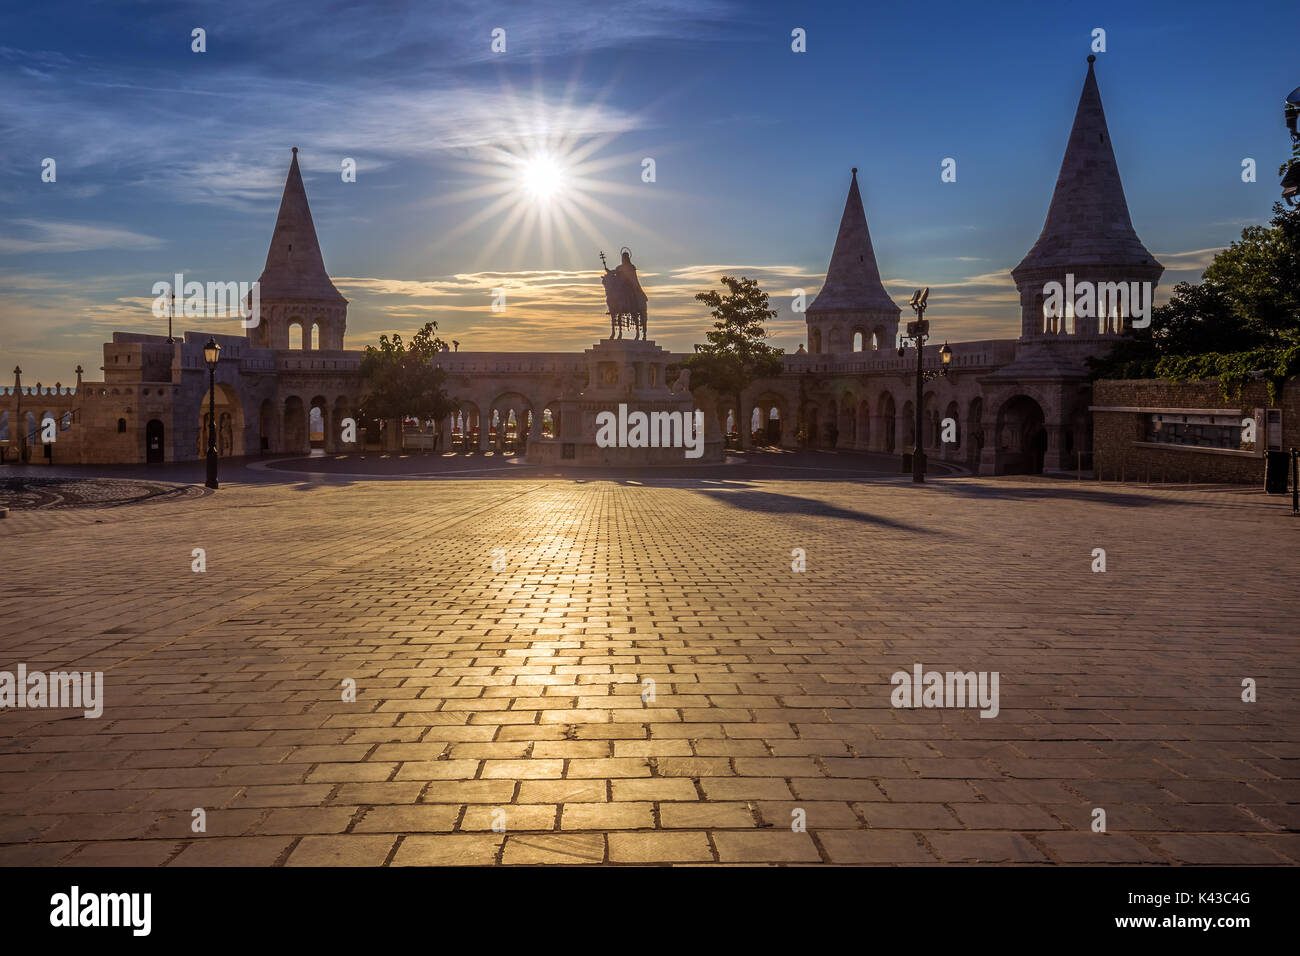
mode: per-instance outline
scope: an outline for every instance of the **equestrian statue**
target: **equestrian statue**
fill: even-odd
[[[643,340],[647,339],[647,298],[638,281],[636,268],[631,261],[629,248],[623,247],[621,251],[621,263],[612,270],[608,268],[604,252],[600,252],[600,258],[605,270],[602,279],[606,297],[608,314],[611,318],[611,339],[623,337],[623,328],[631,330],[635,339]]]

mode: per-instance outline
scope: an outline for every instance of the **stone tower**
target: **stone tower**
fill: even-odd
[[[901,310],[889,296],[882,284],[872,245],[854,167],[851,182],[836,241],[823,287],[807,311],[808,351],[813,354],[853,351],[855,333],[862,333],[862,350],[887,349],[894,347]]]
[[[312,349],[314,328],[318,350],[343,350],[346,323],[347,301],[332,284],[324,265],[297,158],[295,147],[264,269],[259,279],[261,322],[247,330],[247,338],[253,347],[290,349],[290,328],[296,325],[302,330],[302,348]]]
[[[1110,138],[1095,74],[1095,56],[1089,55],[1087,74],[1043,230],[1031,250],[1011,273],[1020,294],[1022,318],[1021,341],[1069,336],[1084,351],[1102,353],[1127,324],[1093,317],[1048,318],[1044,316],[1045,285],[1050,282],[1067,283],[1067,275],[1073,275],[1073,283],[1150,282],[1153,290],[1164,269],[1144,246],[1133,228]]]

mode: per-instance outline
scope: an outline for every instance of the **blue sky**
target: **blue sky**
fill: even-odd
[[[1007,274],[1039,235],[1097,28],[1107,31],[1097,74],[1135,228],[1166,269],[1161,289],[1197,276],[1212,253],[1267,216],[1278,191],[1275,170],[1289,150],[1279,104],[1300,79],[1292,3],[744,3],[727,0],[659,0],[639,3],[499,2],[282,3],[273,1],[68,3],[57,0],[0,11],[0,370],[23,364],[25,382],[69,380],[78,361],[94,376],[111,330],[163,331],[149,310],[152,284],[180,271],[199,281],[253,280],[261,272],[292,147],[297,146],[328,271],[350,301],[348,344],[358,349],[384,331],[410,331],[430,318],[466,349],[583,349],[605,327],[596,253],[631,246],[651,303],[650,335],[671,349],[701,341],[710,319],[690,297],[728,271],[757,276],[781,311],[773,342],[792,351],[802,339],[802,319],[788,309],[794,288],[816,293],[829,258],[852,166],[858,167],[881,275],[900,305],[914,285],[931,285],[930,319],[951,340],[1018,335],[1015,290]],[[520,185],[543,153],[562,171],[556,193],[543,201]],[[1242,158],[1258,160],[1258,183],[1241,183]],[[181,324],[236,332],[237,318]],[[939,181],[944,157],[957,159],[957,183]],[[807,53],[791,52],[792,29],[807,31]],[[57,182],[41,182],[43,158],[57,160]],[[193,28],[206,29],[206,53],[191,52]],[[506,312],[491,311],[493,288],[507,289]],[[343,159],[357,161],[357,182],[342,182]],[[505,29],[506,53],[491,51],[493,29]],[[656,182],[641,181],[644,158],[655,159]]]

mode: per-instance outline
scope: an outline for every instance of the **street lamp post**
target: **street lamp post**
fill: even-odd
[[[204,347],[204,358],[209,370],[210,380],[210,404],[208,438],[206,487],[215,489],[219,487],[217,475],[218,469],[218,457],[216,437],[215,400],[215,374],[222,346],[211,337]]]
[[[915,291],[910,303],[917,316],[915,321],[908,323],[905,335],[901,336],[898,353],[901,358],[905,353],[906,342],[910,339],[915,346],[917,357],[915,400],[914,444],[912,454],[913,483],[924,483],[927,462],[923,447],[923,388],[924,382],[940,376],[947,376],[951,362],[952,351],[946,342],[940,352],[941,370],[927,370],[923,368],[923,350],[925,341],[929,335],[929,324],[924,315],[927,305],[929,288]]]

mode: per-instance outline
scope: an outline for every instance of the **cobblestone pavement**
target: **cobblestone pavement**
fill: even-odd
[[[6,477],[0,474],[0,508],[25,509],[100,508],[151,502],[166,498],[200,497],[207,490],[198,486],[118,478],[84,478]]]
[[[830,480],[318,480],[233,484],[207,497],[85,512],[16,512],[0,524],[0,669],[104,671],[104,715],[23,708],[0,712],[0,864],[133,864],[932,863],[936,862],[1290,864],[1300,861],[1296,544],[1300,526],[1278,500],[1243,492],[1133,488],[1038,479],[860,483],[834,475]],[[974,709],[894,709],[890,675],[919,663],[927,670],[998,671],[1001,711],[989,720]],[[1242,702],[1242,679],[1257,681],[1258,702]],[[1091,832],[1095,808],[1106,812],[1107,833]],[[193,572],[193,548],[206,549],[206,572]],[[1092,572],[1095,548],[1106,549],[1106,573]],[[793,550],[805,549],[806,572],[792,570]],[[206,832],[194,833],[194,810],[205,811]]]

